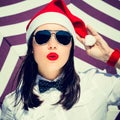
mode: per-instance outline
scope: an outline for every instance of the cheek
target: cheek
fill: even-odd
[[[44,47],[41,47],[37,45],[35,45],[33,46],[33,50],[34,58],[36,62],[37,63],[39,68],[42,68],[46,66],[46,68],[54,69],[59,69],[63,67],[66,63],[68,60],[70,54],[71,44],[67,46],[59,46],[55,52],[57,52],[59,55],[59,59],[55,61],[49,61],[46,57],[46,55],[50,52],[52,52],[46,49],[48,48]],[[52,65],[52,68],[51,67]]]
[[[70,54],[71,46],[67,46],[66,48],[62,49],[61,48],[60,56],[62,57],[60,57],[62,62],[65,64],[68,60]]]
[[[44,57],[44,52],[46,51],[42,49],[38,46],[39,47],[35,46],[37,47],[33,47],[33,50],[34,58],[37,64],[39,64],[40,60],[41,62],[43,57]]]

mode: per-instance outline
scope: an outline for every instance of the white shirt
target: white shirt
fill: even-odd
[[[54,88],[52,88],[44,93],[39,93],[38,87],[37,84],[34,88],[34,92],[39,96],[41,100],[45,100],[44,101],[39,107],[35,108],[29,108],[29,111],[27,111],[23,110],[23,106],[22,101],[17,107],[13,107],[15,94],[13,92],[13,95],[10,94],[5,97],[2,107],[2,114],[1,119],[4,120],[51,120],[49,119],[56,120],[102,120],[106,120],[108,107],[110,105],[120,105],[120,76],[115,76],[108,74],[101,73],[97,70],[96,69],[92,69],[84,73],[79,73],[81,82],[80,83],[81,89],[81,93],[80,100],[69,110],[64,110],[61,105],[51,105],[58,101],[61,94],[62,93]]]

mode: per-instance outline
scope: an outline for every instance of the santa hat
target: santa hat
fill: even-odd
[[[48,23],[52,23],[59,24],[63,26],[68,29],[68,31],[72,34],[74,39],[76,39],[76,33],[81,37],[85,38],[87,34],[87,30],[84,22],[79,18],[71,13],[64,2],[62,1],[64,0],[52,0],[49,4],[45,6],[45,8],[41,10],[31,19],[26,28],[26,40],[28,41],[31,35],[35,29],[41,25]]]

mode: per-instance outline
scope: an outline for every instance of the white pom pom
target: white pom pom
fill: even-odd
[[[93,46],[96,42],[96,40],[94,36],[90,35],[86,35],[85,40],[85,45],[88,46]]]

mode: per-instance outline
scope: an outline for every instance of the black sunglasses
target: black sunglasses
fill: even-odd
[[[37,43],[38,44],[42,45],[43,44],[47,43],[50,39],[52,34],[54,34],[56,38],[56,40],[60,43],[64,45],[68,45],[72,39],[72,36],[69,32],[61,30],[43,30],[36,32],[36,34],[32,36],[34,36]]]

